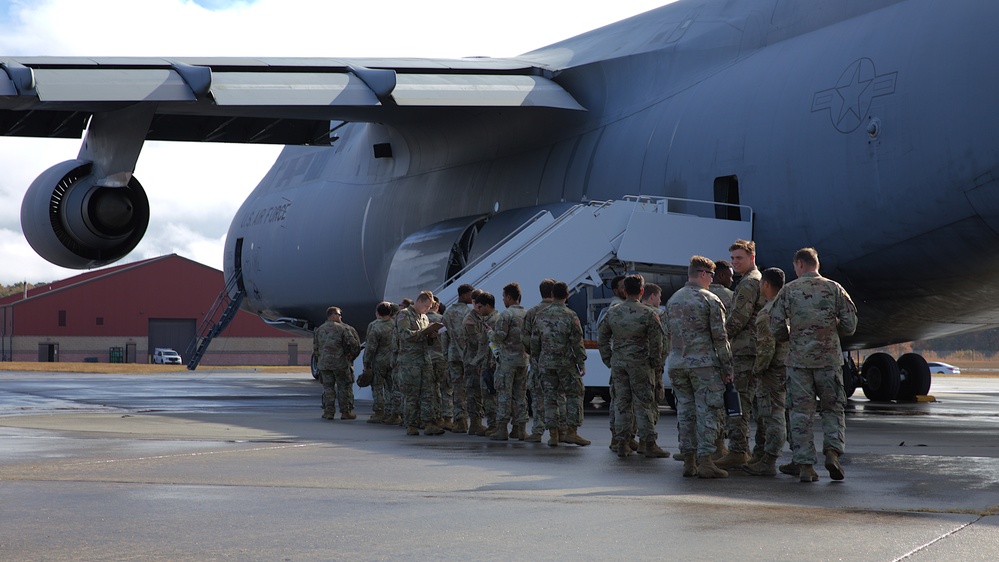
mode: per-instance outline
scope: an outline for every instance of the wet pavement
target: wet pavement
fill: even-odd
[[[935,378],[935,403],[873,404],[858,396],[849,403],[844,482],[831,482],[823,469],[818,483],[802,484],[787,476],[764,478],[734,472],[726,481],[682,478],[678,461],[617,457],[608,450],[607,413],[591,409],[579,433],[595,442],[586,448],[496,441],[461,434],[407,437],[401,428],[364,423],[371,405],[359,401],[357,421],[321,421],[318,405],[321,387],[306,374],[198,373],[188,376],[0,373],[0,560],[196,560],[217,559],[262,560],[538,559],[827,560],[993,560],[999,544],[999,379]],[[666,409],[657,427],[662,445],[676,452],[675,416]]]

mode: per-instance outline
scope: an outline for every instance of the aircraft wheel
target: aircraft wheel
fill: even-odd
[[[901,381],[898,363],[889,355],[885,353],[875,353],[865,360],[862,369],[862,376],[864,380],[863,389],[865,396],[872,401],[892,401],[898,393]]]
[[[898,394],[898,400],[914,400],[916,396],[927,395],[931,384],[931,374],[927,363],[921,355],[914,353],[908,353],[903,355],[898,359],[897,364],[902,378]]]

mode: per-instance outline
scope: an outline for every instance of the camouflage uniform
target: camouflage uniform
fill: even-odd
[[[528,356],[524,349],[522,333],[526,311],[521,305],[512,305],[502,312],[497,319],[490,337],[492,343],[499,348],[498,368],[495,373],[494,384],[496,390],[497,414],[497,424],[513,423],[518,424],[527,424],[528,418],[526,395]]]
[[[599,327],[598,345],[601,359],[611,370],[611,382],[614,389],[614,408],[617,412],[615,439],[631,441],[633,420],[637,417],[637,431],[642,442],[655,441],[658,437],[655,428],[658,410],[655,394],[654,373],[662,373],[662,354],[663,330],[660,318],[651,308],[635,300],[628,300],[610,309]]]
[[[469,308],[463,319],[460,330],[464,344],[463,367],[465,379],[466,409],[470,425],[480,425],[484,414],[481,377],[475,362],[476,357],[478,356],[480,336],[484,330],[482,317],[473,308]]]
[[[487,371],[492,372],[495,391],[495,373],[497,366],[497,361],[489,345],[489,337],[500,314],[494,310],[489,316],[482,317],[481,328],[478,333],[477,352],[472,364],[478,369],[479,376],[477,377],[479,381],[483,412],[489,428],[495,428],[497,424],[497,395],[489,392],[484,375]]]
[[[715,453],[715,443],[720,431],[720,412],[723,408],[723,374],[733,372],[731,349],[726,334],[723,304],[716,296],[693,282],[689,282],[669,299],[666,307],[668,318],[666,334],[670,342],[669,373],[677,403],[679,448],[683,454],[696,453],[697,458]]]
[[[776,298],[770,316],[770,327],[777,341],[790,340],[787,359],[788,393],[790,404],[790,437],[794,463],[800,465],[813,465],[816,461],[813,433],[813,421],[818,395],[823,431],[823,450],[830,449],[841,455],[844,451],[845,439],[845,420],[844,411],[846,400],[842,378],[843,361],[840,337],[852,335],[857,327],[856,307],[842,286],[813,272],[806,272],[783,288]]]
[[[443,323],[446,329],[448,372],[452,396],[452,413],[455,421],[467,419],[464,367],[464,344],[463,325],[464,317],[470,308],[467,304],[457,302],[446,308],[443,318]]]
[[[758,381],[757,392],[757,403],[759,410],[759,420],[762,424],[762,431],[765,438],[763,451],[776,457],[780,456],[786,438],[785,403],[787,374],[785,365],[788,352],[788,345],[786,341],[776,342],[770,329],[770,315],[774,301],[769,301],[755,319],[755,329],[757,341],[757,352],[754,373]]]
[[[452,394],[448,371],[448,365],[446,353],[446,332],[435,337],[430,349],[431,362],[434,375],[433,379],[434,389],[434,419],[446,418],[450,420],[452,416]],[[436,313],[427,313],[428,322],[443,323],[443,316]]]
[[[739,393],[742,410],[742,415],[738,417],[729,417],[727,423],[730,450],[734,453],[749,453],[749,422],[755,400],[757,381],[753,374],[756,352],[755,319],[767,301],[760,291],[761,272],[755,267],[742,276],[735,290],[731,307],[726,310],[726,331],[729,338],[734,359],[735,379],[735,388]],[[762,432],[758,436],[762,441]]]
[[[660,416],[658,405],[659,403],[658,396],[665,393],[664,376],[670,348],[670,340],[666,332],[667,328],[668,317],[665,310],[657,308],[650,307],[657,315],[659,319],[661,328],[661,347],[660,366],[658,370],[653,372],[653,380],[657,406],[655,410],[655,418],[657,423]]]
[[[425,424],[432,424],[436,419],[433,410],[434,393],[433,374],[430,353],[430,348],[437,335],[426,335],[421,332],[430,325],[426,315],[417,313],[412,306],[399,312],[396,331],[398,346],[397,371],[403,399],[404,425],[411,428],[418,427],[421,421]]]
[[[348,324],[328,320],[315,330],[313,346],[318,356],[318,367],[324,389],[323,397],[324,415],[332,417],[338,403],[342,414],[350,414],[354,408],[353,381],[354,383],[353,362],[360,352],[360,343],[358,333]]]
[[[363,361],[364,369],[372,374],[371,386],[373,397],[373,410],[375,414],[381,416],[395,414],[391,398],[391,370],[394,348],[394,328],[391,318],[373,320],[367,327]]]
[[[608,383],[609,385],[608,392],[610,399],[608,406],[609,428],[614,438],[612,441],[612,447],[616,442],[618,413],[615,387],[612,375]],[[601,311],[597,323],[599,328],[611,309],[626,301],[615,295],[611,300],[609,305]],[[637,431],[637,424],[633,423],[628,440],[630,441]],[[629,412],[629,417],[635,422],[637,422],[633,412]]]
[[[734,296],[735,295],[734,291],[719,283],[711,283],[708,288],[708,290],[717,296],[724,305],[726,313],[730,311],[733,304]]]
[[[534,328],[531,337],[531,350],[538,349],[538,363],[545,400],[545,425],[548,430],[557,429],[564,426],[577,427],[582,424],[584,388],[580,372],[586,359],[582,330],[578,316],[563,303],[553,302],[550,306],[536,316]],[[566,410],[563,418],[558,409],[558,391],[565,392]]]
[[[540,373],[538,367],[538,357],[541,350],[531,347],[531,340],[537,315],[544,311],[552,304],[551,300],[543,301],[528,310],[525,315],[522,331],[522,340],[525,351],[529,357],[529,365],[527,386],[531,394],[531,405],[534,415],[531,433],[536,436],[544,435],[545,430],[545,417],[544,394]],[[565,409],[564,393],[560,393],[557,403],[560,412],[564,413]]]

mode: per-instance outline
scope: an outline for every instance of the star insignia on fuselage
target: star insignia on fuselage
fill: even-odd
[[[874,98],[892,94],[896,91],[897,72],[877,75],[873,60],[866,58],[862,58],[853,62],[842,74],[834,87],[817,92],[813,95],[812,112],[828,111],[832,123],[837,130],[844,133],[853,132],[864,123]]]

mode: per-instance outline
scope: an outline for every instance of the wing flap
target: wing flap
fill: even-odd
[[[213,74],[211,91],[215,101],[220,106],[314,106],[321,107],[338,105],[355,106],[374,106],[379,104],[378,98],[358,77],[348,73],[285,73],[263,72],[219,72]]]
[[[56,137],[78,135],[90,115],[137,103],[154,104],[155,117],[147,139],[312,144],[329,138],[330,120],[387,123],[445,119],[463,119],[467,112],[529,108],[533,111],[585,111],[568,92],[552,79],[550,71],[522,60],[494,59],[317,59],[194,58],[173,60],[149,58],[0,57],[0,91],[0,135]]]
[[[167,68],[157,69],[146,69],[142,68],[124,69],[96,67],[92,68],[34,69],[37,95],[40,102],[149,102],[172,101],[195,101],[196,97],[178,73]]]

